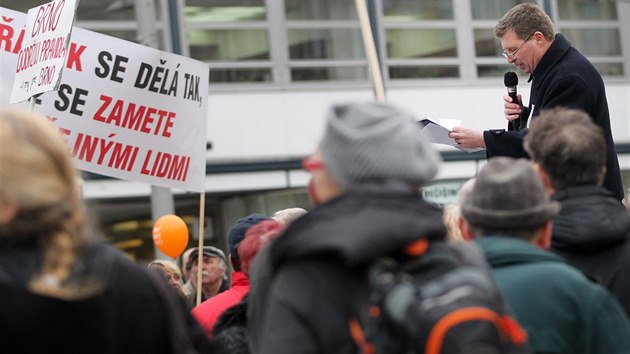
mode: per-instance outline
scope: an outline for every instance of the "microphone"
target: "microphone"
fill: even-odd
[[[518,83],[518,75],[514,72],[510,71],[505,73],[504,78],[504,85],[506,86],[508,94],[512,99],[512,102],[519,104],[518,100],[516,87]],[[520,130],[520,118],[512,121],[513,126],[516,131]]]

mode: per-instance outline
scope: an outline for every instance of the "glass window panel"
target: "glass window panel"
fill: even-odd
[[[420,1],[398,0],[383,0],[383,13],[385,22],[399,22],[425,20],[435,20],[454,19],[453,5],[452,1],[440,0],[426,0]]]
[[[484,77],[494,77],[501,78],[500,82],[503,86],[503,78],[506,72],[511,71],[516,72],[519,77],[519,82],[525,83],[530,76],[523,73],[518,70],[515,70],[515,67],[507,64],[504,65],[486,64],[483,65],[477,65],[477,76],[481,78]]]
[[[387,43],[387,53],[389,58],[420,58],[443,57],[457,57],[456,37],[454,29],[391,29],[386,31]]]
[[[622,77],[626,74],[624,72],[624,67],[622,63],[593,63],[593,64],[602,76],[610,76],[615,77],[617,76]]]
[[[27,13],[30,8],[37,6],[42,5],[43,1],[39,0],[3,0],[0,6],[16,11]]]
[[[305,81],[358,81],[367,80],[368,76],[367,69],[366,67],[323,67],[319,68],[316,67],[312,68],[295,68],[291,69],[291,73],[292,81],[296,82]]]
[[[472,17],[479,20],[492,19],[498,20],[513,7],[521,3],[529,2],[532,3],[536,3],[535,0],[530,1],[518,0],[471,0]]]
[[[190,46],[190,53],[191,57],[199,60],[213,60],[230,61],[253,60],[266,60],[270,58],[267,30],[246,29],[242,30],[203,30],[190,30],[187,32]]]
[[[442,65],[438,66],[389,66],[389,75],[390,79],[409,79],[432,78],[455,78],[459,77],[459,67],[455,65]]]
[[[354,0],[285,0],[285,15],[288,20],[355,20],[358,18]]]
[[[272,82],[273,78],[271,69],[260,68],[262,69],[210,69],[210,86],[213,83],[233,83],[256,82]]]
[[[561,20],[617,20],[617,16],[616,1],[594,1],[592,0],[588,1],[580,0],[582,1],[570,0],[558,0],[558,15]]]
[[[79,2],[76,14],[76,20],[83,20],[108,21],[127,20],[135,20],[134,2],[127,0],[95,1],[84,0]],[[3,0],[0,6],[26,13],[31,8],[44,4],[49,1],[41,0]],[[155,6],[156,10],[155,17],[160,20],[161,11],[159,6],[161,1],[155,1]]]
[[[264,0],[186,0],[186,5],[184,9],[184,14],[186,21],[193,22],[232,22],[255,21],[264,21],[266,18],[266,9]]]
[[[288,34],[290,59],[345,59],[364,58],[363,44],[361,34],[359,30],[349,29],[314,29],[303,30],[289,30]]]
[[[82,20],[108,21],[125,20],[135,20],[135,11],[133,2],[118,0],[120,1],[79,1],[76,13],[76,20]],[[159,11],[156,10],[156,16],[158,16]]]
[[[121,39],[133,42],[136,42],[137,35],[137,31],[133,30],[102,30],[98,29],[96,30],[91,30],[95,32],[96,32]]]
[[[621,56],[621,43],[619,29],[565,29],[561,31],[572,44],[575,47],[586,56],[592,55],[597,56]]]
[[[495,37],[492,29],[474,29],[475,50],[476,56],[483,57],[494,57],[499,56],[502,49],[500,41]]]

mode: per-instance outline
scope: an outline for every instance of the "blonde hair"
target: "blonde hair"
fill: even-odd
[[[84,296],[85,292],[68,283],[75,261],[77,252],[87,241],[85,229],[86,215],[78,183],[78,174],[72,163],[70,154],[58,131],[45,117],[22,111],[0,111],[0,215],[0,246],[12,244],[26,244],[41,250],[41,267],[36,274],[31,275],[29,286],[33,292],[63,298],[74,298]]]
[[[180,285],[183,285],[182,273],[180,268],[175,262],[167,260],[155,260],[148,263],[148,268],[154,268],[163,271],[172,275],[176,275]]]
[[[446,227],[447,231],[447,240],[451,242],[461,242],[465,241],[459,226],[458,221],[461,215],[459,206],[455,204],[449,204],[444,207],[443,212],[443,222]]]

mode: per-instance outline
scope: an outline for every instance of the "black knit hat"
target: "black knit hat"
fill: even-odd
[[[247,230],[251,227],[265,220],[269,220],[270,218],[264,215],[260,214],[252,214],[238,220],[229,232],[228,237],[228,247],[229,253],[232,259],[239,262],[239,256],[237,250],[240,243],[244,238]]]

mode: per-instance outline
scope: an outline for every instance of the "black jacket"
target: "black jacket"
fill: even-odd
[[[562,107],[580,109],[586,112],[604,131],[607,147],[606,173],[603,184],[619,200],[623,199],[624,192],[617,155],[615,148],[611,130],[609,113],[604,83],[600,75],[592,64],[559,33],[549,49],[543,57],[530,78],[533,82],[531,87],[529,107],[523,110],[521,120],[530,117],[535,119],[544,108]],[[528,157],[523,148],[523,138],[528,130],[512,131],[512,123],[508,123],[508,132],[502,129],[485,131],[484,136],[488,157],[499,156]]]
[[[268,291],[264,318],[251,329],[261,341],[254,343],[254,354],[277,354],[328,353],[343,354],[356,353],[357,349],[350,335],[348,323],[358,289],[365,285],[361,281],[364,268],[375,257],[400,251],[403,246],[422,237],[433,239],[445,239],[445,230],[441,220],[441,210],[424,202],[418,195],[409,193],[371,190],[358,192],[349,192],[336,199],[321,205],[291,224],[283,235],[270,246],[270,257],[274,271]]]
[[[83,279],[93,279],[98,282],[100,290],[84,299],[68,300],[39,295],[29,291],[26,284],[37,267],[39,257],[34,247],[0,247],[0,302],[2,306],[0,313],[0,353],[93,353],[97,354],[136,353],[170,354],[175,353],[208,353],[212,351],[203,331],[189,312],[183,299],[154,271],[132,263],[125,255],[109,246],[95,243],[80,254],[75,273]]]
[[[623,205],[613,198],[609,192],[604,189],[593,186],[571,187],[555,194],[551,197],[562,205],[560,212],[553,220],[552,251],[565,258],[568,262],[605,286],[619,301],[626,312],[630,317],[630,216]]]

